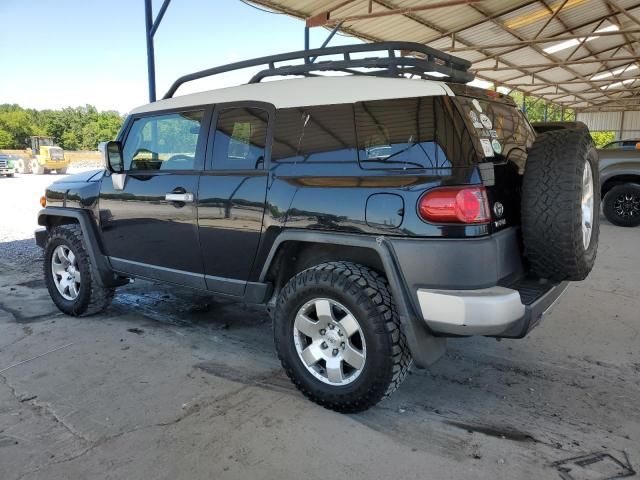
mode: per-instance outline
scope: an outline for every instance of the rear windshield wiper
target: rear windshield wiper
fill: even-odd
[[[408,146],[388,156],[384,157],[378,157],[371,159],[364,160],[367,162],[373,162],[394,163],[410,165],[413,165],[423,169],[426,168],[425,166],[416,162],[399,160],[394,160],[390,162],[389,160],[397,156],[406,152],[420,143],[412,141]]]

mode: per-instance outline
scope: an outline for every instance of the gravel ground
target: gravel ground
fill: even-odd
[[[14,260],[18,264],[39,256],[40,250],[35,244],[33,237],[34,230],[38,227],[37,220],[37,213],[41,209],[40,198],[44,193],[47,186],[54,181],[66,176],[64,175],[23,175],[17,174],[11,178],[0,176],[0,259]],[[68,170],[68,175],[101,167],[93,161],[75,162]]]
[[[603,222],[597,265],[587,281],[573,284],[543,324],[525,339],[499,342],[487,338],[451,339],[447,355],[429,370],[414,370],[397,393],[371,410],[358,415],[340,415],[311,404],[298,393],[282,373],[274,353],[269,319],[261,308],[216,301],[188,291],[139,281],[118,291],[113,305],[103,314],[83,319],[61,315],[50,300],[42,279],[40,254],[31,240],[40,194],[51,177],[24,176],[0,181],[0,479],[235,479],[331,478],[376,479],[546,479],[605,480],[633,474],[640,460],[640,257],[638,253],[640,229],[621,229]]]

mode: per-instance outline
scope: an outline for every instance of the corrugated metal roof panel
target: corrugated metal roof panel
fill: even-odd
[[[347,21],[343,26],[347,31],[366,39],[417,41],[445,51],[451,48],[451,33],[455,31],[456,47],[464,50],[453,53],[474,62],[474,67],[485,68],[494,66],[496,53],[499,58],[498,66],[504,68],[513,65],[513,69],[496,71],[486,70],[479,72],[477,76],[505,83],[525,83],[531,79],[530,73],[538,73],[537,77],[552,83],[590,77],[597,73],[621,65],[623,61],[615,62],[611,61],[605,66],[595,62],[557,67],[558,61],[594,58],[592,53],[596,51],[604,60],[615,56],[635,56],[638,63],[640,58],[633,49],[622,47],[627,40],[623,35],[600,36],[587,42],[582,46],[574,46],[548,54],[544,49],[564,41],[553,39],[574,33],[590,36],[594,30],[619,23],[622,29],[639,29],[637,23],[621,13],[613,15],[605,0],[568,0],[561,11],[553,18],[554,12],[565,0],[485,0],[476,4],[450,6],[395,15]],[[353,0],[345,4],[345,0],[250,0],[255,3],[305,18],[331,10],[330,19],[339,19],[354,15],[362,15],[368,12],[369,0]],[[388,11],[392,9],[421,7],[431,4],[442,4],[444,0],[373,0],[373,13]],[[593,98],[601,98],[600,84],[580,83],[559,85],[560,92],[578,92],[589,89]],[[637,0],[616,0],[616,4],[624,8],[632,8],[630,14],[640,17],[640,5]],[[537,37],[543,26],[541,38],[549,38],[549,42],[528,46],[525,40]],[[466,49],[474,46],[487,46],[483,51]],[[551,100],[554,96],[544,89],[546,97]],[[630,34],[637,42],[640,34]],[[549,67],[526,67],[541,64]],[[640,81],[636,84],[640,92]]]

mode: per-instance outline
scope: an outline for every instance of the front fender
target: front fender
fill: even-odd
[[[60,207],[48,207],[41,210],[38,214],[38,224],[42,226],[46,227],[47,231],[59,224],[61,218],[80,225],[83,235],[85,246],[89,255],[93,270],[98,273],[98,282],[104,286],[109,287],[121,286],[129,281],[115,274],[103,250],[98,228],[90,212],[86,210]],[[42,234],[36,233],[36,237],[40,237],[39,245],[42,241]]]

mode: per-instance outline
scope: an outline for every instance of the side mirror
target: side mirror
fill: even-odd
[[[105,164],[110,172],[115,173],[124,173],[124,165],[122,151],[122,146],[120,142],[115,141],[111,141],[106,143],[104,147]]]

